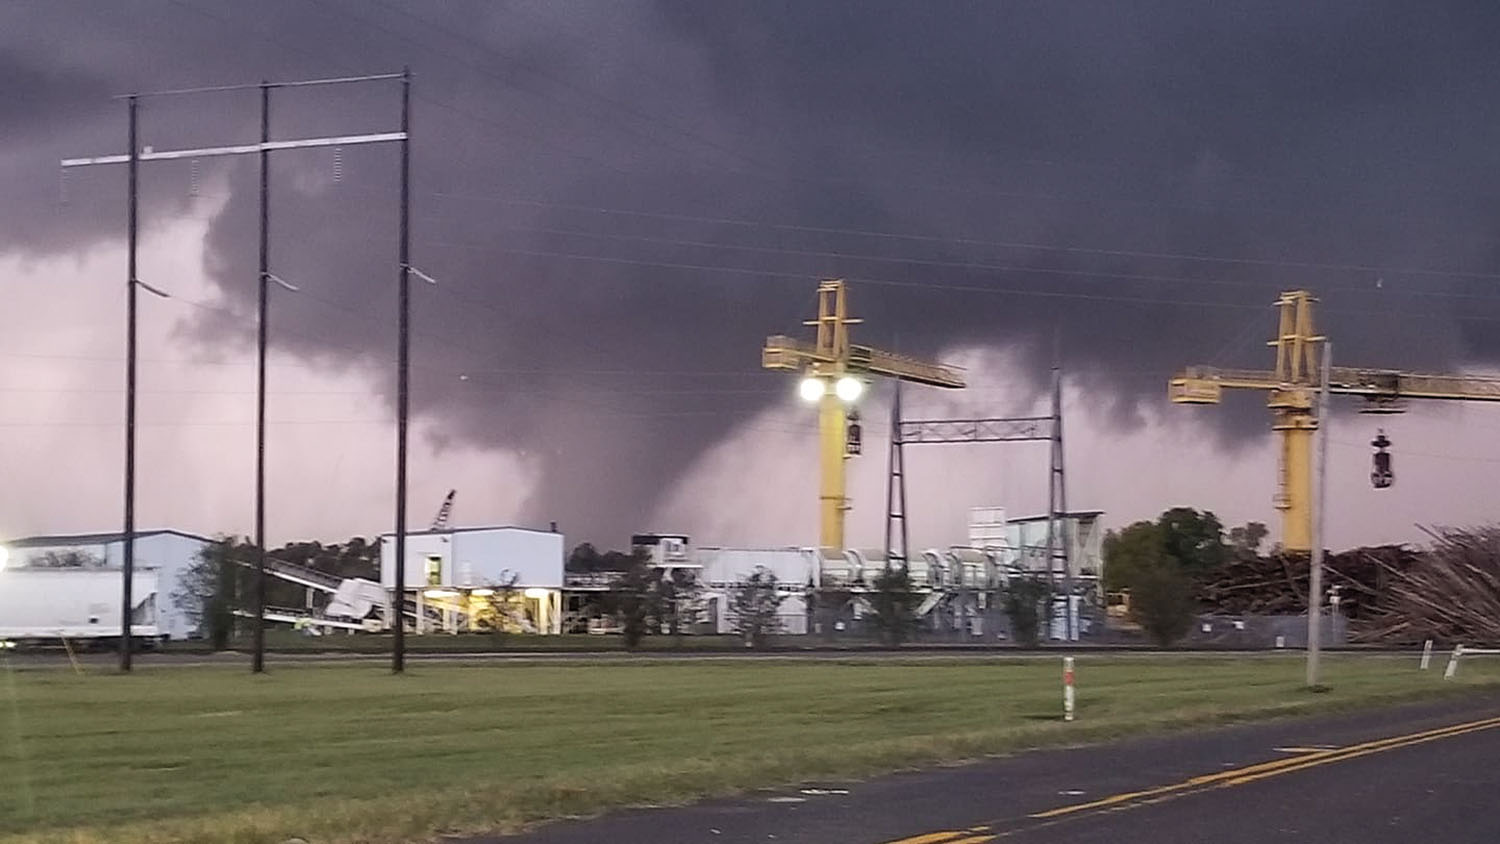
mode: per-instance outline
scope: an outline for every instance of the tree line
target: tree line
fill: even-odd
[[[1132,616],[1157,643],[1169,644],[1185,636],[1197,615],[1196,586],[1208,575],[1233,558],[1257,557],[1268,532],[1264,524],[1253,522],[1226,531],[1215,513],[1179,506],[1107,534],[1103,543],[1105,591],[1128,593]],[[627,647],[634,648],[648,635],[680,637],[704,621],[703,586],[692,568],[655,568],[646,549],[601,551],[589,542],[573,547],[564,564],[568,574],[607,574],[611,582],[594,611],[614,621]],[[236,611],[250,607],[258,548],[246,538],[226,536],[205,547],[177,585],[172,598],[207,639],[222,647],[232,638]],[[897,566],[877,575],[863,594],[869,624],[885,643],[897,645],[909,640],[920,626],[917,611],[922,599],[905,568]],[[761,646],[783,629],[780,608],[787,594],[774,573],[761,567],[729,591],[727,612],[735,631],[751,646]],[[379,579],[379,544],[359,536],[342,543],[291,542],[269,552],[268,557],[342,578]],[[1041,638],[1050,586],[1042,576],[1018,575],[994,597],[1010,621],[1012,639],[1022,644],[1034,644]],[[507,584],[489,584],[495,591],[495,612],[486,613],[486,626],[503,632],[518,600]],[[303,587],[273,578],[267,578],[267,606],[303,606]],[[809,602],[853,601],[852,593],[832,585],[816,590],[808,583]],[[53,565],[87,565],[86,560],[58,560]]]
[[[1165,647],[1187,635],[1198,614],[1197,590],[1202,581],[1231,559],[1257,557],[1268,532],[1265,525],[1256,521],[1227,531],[1215,513],[1184,507],[1167,509],[1154,521],[1140,520],[1119,530],[1108,532],[1103,542],[1105,592],[1128,594],[1131,615],[1154,641]]]

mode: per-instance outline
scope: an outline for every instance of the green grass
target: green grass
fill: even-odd
[[[1301,662],[1294,658],[1099,656],[1079,658],[1079,720],[1060,723],[1060,669],[1053,659],[724,660],[415,665],[401,678],[365,664],[286,667],[256,678],[239,668],[149,668],[128,676],[5,667],[0,683],[0,840],[91,842],[279,842],[295,834],[316,843],[424,840],[436,833],[512,830],[526,822],[632,804],[668,802],[809,778],[852,776],[1042,746],[1102,740],[1131,734],[1387,703],[1500,685],[1500,664],[1466,663],[1459,681],[1443,682],[1439,671],[1417,672],[1414,659],[1344,656],[1327,658],[1328,694],[1300,690]]]
[[[446,634],[408,635],[405,640],[408,653],[589,652],[624,651],[623,638],[617,635],[564,634],[560,635],[507,634],[499,637],[488,633],[465,633],[454,635]],[[389,654],[393,648],[389,633],[336,634],[314,637],[284,629],[269,629],[266,635],[267,650],[281,653],[319,652],[336,653]],[[666,635],[645,637],[641,642],[640,651],[706,651],[743,650],[743,639],[729,635],[685,635],[678,639]],[[183,653],[207,653],[213,650],[207,642],[191,641],[165,642],[161,647],[164,652]],[[253,645],[247,636],[233,641],[232,649],[247,653]],[[785,637],[790,646],[804,645],[807,637]],[[850,646],[869,646],[862,639]]]

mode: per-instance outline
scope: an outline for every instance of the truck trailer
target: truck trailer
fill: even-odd
[[[62,640],[117,640],[121,632],[122,574],[121,569],[0,568],[0,640],[24,643],[56,642]],[[159,579],[157,569],[135,571],[131,598],[135,606],[131,627],[132,635],[149,642],[162,636],[155,613]]]

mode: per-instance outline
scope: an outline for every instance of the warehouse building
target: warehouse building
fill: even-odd
[[[121,631],[121,598],[125,537],[123,533],[30,536],[6,542],[0,552],[0,639],[112,638]],[[131,625],[133,634],[148,638],[184,639],[196,633],[195,624],[172,600],[182,577],[212,539],[174,529],[137,532],[135,541]]]

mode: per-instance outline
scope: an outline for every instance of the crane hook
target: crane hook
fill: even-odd
[[[1379,489],[1389,488],[1393,484],[1394,478],[1392,466],[1392,455],[1386,450],[1393,444],[1384,433],[1383,429],[1380,429],[1371,444],[1376,450],[1373,456],[1373,468],[1371,474],[1371,481],[1374,488]]]

